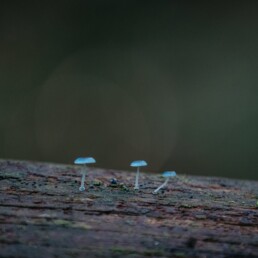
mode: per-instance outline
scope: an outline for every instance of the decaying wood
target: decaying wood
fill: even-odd
[[[186,176],[180,175],[169,183],[167,189],[154,196],[151,192],[164,181],[160,176],[147,173],[141,173],[140,181],[142,185],[140,191],[133,190],[135,172],[128,172],[91,168],[86,179],[86,192],[79,192],[80,178],[80,168],[75,166],[3,160],[0,163],[0,257],[119,257],[258,257],[258,211],[256,204],[258,193],[258,182],[213,178]],[[110,184],[111,178],[117,178],[117,184]]]

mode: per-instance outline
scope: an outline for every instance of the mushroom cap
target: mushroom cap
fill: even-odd
[[[92,157],[78,157],[78,158],[74,160],[74,164],[85,164],[96,163],[96,160]]]
[[[171,177],[175,177],[176,176],[176,172],[174,171],[166,171],[164,172],[163,172],[162,176],[166,178]]]
[[[138,167],[147,166],[147,162],[143,160],[139,160],[131,162],[130,166],[133,167]]]

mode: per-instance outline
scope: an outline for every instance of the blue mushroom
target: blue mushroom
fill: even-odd
[[[174,171],[167,171],[163,172],[162,176],[166,179],[164,183],[157,188],[157,189],[153,191],[153,194],[157,194],[160,189],[165,187],[167,184],[170,178],[174,177],[176,176],[176,172]]]
[[[147,166],[147,162],[143,160],[139,160],[131,162],[130,166],[133,167],[137,167],[137,172],[135,181],[135,185],[134,189],[137,190],[139,189],[139,179],[140,167]]]
[[[84,191],[85,190],[84,181],[85,183],[86,168],[86,164],[96,163],[96,160],[94,158],[90,157],[78,157],[78,158],[74,160],[74,164],[81,165],[85,166],[84,167],[83,171],[82,172],[81,184],[79,188],[80,191]]]

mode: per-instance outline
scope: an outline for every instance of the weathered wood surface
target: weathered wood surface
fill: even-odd
[[[169,184],[167,189],[154,196],[151,192],[164,181],[159,175],[141,173],[140,182],[144,184],[138,193],[133,190],[135,172],[126,172],[91,168],[87,178],[87,188],[85,192],[79,192],[78,188],[80,183],[80,168],[73,166],[16,161],[2,161],[0,163],[0,257],[119,257],[258,257],[258,210],[256,204],[258,193],[258,182],[187,176],[179,176]],[[118,181],[117,187],[112,187],[109,181],[115,177]]]

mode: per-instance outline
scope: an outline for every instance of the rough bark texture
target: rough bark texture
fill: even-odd
[[[155,196],[151,192],[164,181],[160,176],[141,172],[140,177],[141,191],[133,191],[135,172],[128,172],[90,168],[86,181],[86,192],[79,192],[80,178],[80,167],[54,164],[1,160],[0,165],[0,257],[119,257],[258,257],[258,212],[256,205],[258,194],[258,183],[256,182],[216,178],[197,177],[180,175],[169,183],[167,188]],[[117,178],[117,184],[110,184],[111,178]]]

